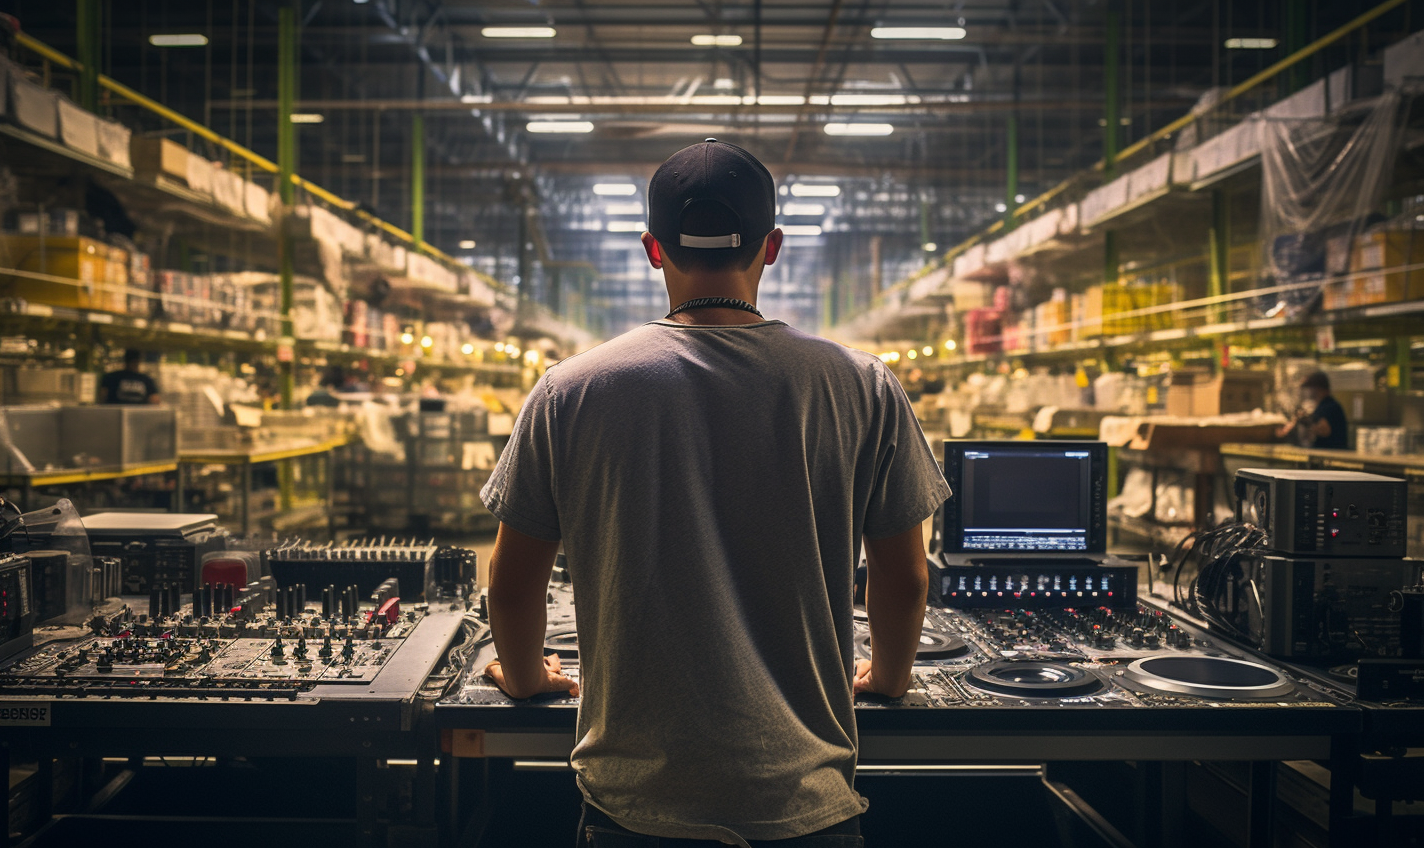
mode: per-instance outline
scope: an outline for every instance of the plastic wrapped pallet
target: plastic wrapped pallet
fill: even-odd
[[[240,176],[218,166],[214,166],[211,171],[212,188],[214,199],[219,205],[232,212],[239,215],[245,215],[245,200],[243,182]]]
[[[93,114],[60,96],[57,101],[60,138],[66,146],[92,157],[99,157],[98,118]]]
[[[249,217],[264,223],[271,224],[270,199],[270,194],[265,188],[249,181],[243,181],[245,211]]]
[[[1173,153],[1165,153],[1142,167],[1129,173],[1126,200],[1132,202],[1152,193],[1168,188],[1172,180]]]
[[[130,151],[131,131],[121,123],[99,119],[97,125],[98,156],[115,165],[125,168],[132,168]]]
[[[19,125],[49,138],[58,138],[58,94],[31,82],[18,73],[12,73],[9,78],[10,84],[10,96],[11,118]]]
[[[1129,180],[1131,175],[1124,175],[1088,193],[1080,203],[1080,216],[1084,226],[1091,226],[1128,202]]]
[[[211,197],[213,193],[213,163],[203,157],[190,152],[187,164],[187,181],[190,189],[206,197]]]

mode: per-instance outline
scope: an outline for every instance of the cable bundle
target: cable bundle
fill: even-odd
[[[1252,524],[1232,522],[1207,530],[1196,531],[1182,540],[1174,550],[1169,561],[1173,574],[1173,596],[1175,605],[1235,638],[1253,646],[1259,646],[1261,639],[1251,629],[1248,616],[1244,621],[1239,612],[1222,608],[1224,600],[1234,601],[1242,587],[1248,588],[1258,612],[1262,613],[1260,594],[1253,574],[1239,565],[1242,558],[1262,550],[1268,536]],[[1184,595],[1183,576],[1189,561],[1196,565],[1196,574]]]

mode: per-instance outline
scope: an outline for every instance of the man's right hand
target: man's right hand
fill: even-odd
[[[523,693],[512,692],[504,676],[502,665],[498,659],[491,661],[484,670],[484,674],[508,695],[517,699],[532,697],[539,694],[554,693],[567,693],[569,697],[579,697],[579,684],[562,673],[560,656],[553,654],[544,656],[544,678],[541,688],[533,692]]]
[[[872,661],[861,659],[856,662],[855,674],[853,682],[853,691],[854,695],[867,694],[874,694],[892,698],[899,698],[905,694],[906,689],[896,690],[882,687],[874,677]]]

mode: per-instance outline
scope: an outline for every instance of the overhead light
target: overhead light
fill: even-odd
[[[913,360],[917,358],[918,353],[915,349],[911,349],[907,351],[906,355],[908,359]]]
[[[409,332],[405,332],[401,334],[400,339],[401,343],[407,345],[412,344],[414,340],[413,334]]]
[[[472,239],[465,239],[458,242],[458,247],[463,250],[470,250],[476,248],[476,241]]]
[[[707,34],[699,34],[691,37],[691,44],[698,46],[728,46],[733,47],[741,45],[743,40],[741,36],[728,34],[721,35]]]
[[[927,252],[931,252],[936,251],[938,247],[937,243],[933,242],[926,242],[922,244],[922,249]]]
[[[1273,38],[1230,38],[1225,40],[1224,45],[1226,49],[1272,49],[1276,47],[1278,42]]]
[[[837,136],[886,136],[892,134],[894,129],[893,125],[886,123],[834,123],[826,123],[823,128],[826,135]]]
[[[324,122],[324,115],[316,113],[291,113],[289,117],[290,122],[294,124],[319,124]]]
[[[634,201],[632,202],[612,202],[604,204],[604,210],[606,214],[612,215],[643,214],[644,209],[641,202]]]
[[[735,81],[729,78],[718,78],[714,80],[713,88],[721,91],[732,90],[735,86]]]
[[[208,44],[208,38],[202,34],[192,33],[181,33],[179,34],[157,34],[150,36],[149,41],[152,46],[161,47],[200,47]]]
[[[637,193],[637,186],[630,183],[598,183],[593,186],[593,191],[595,195],[604,196],[629,196]]]
[[[773,106],[797,106],[804,105],[806,101],[805,95],[758,95],[751,99],[756,105]]]
[[[788,216],[819,216],[825,214],[825,206],[819,203],[789,202],[782,207],[782,213]]]
[[[506,346],[504,342],[496,342],[493,349],[497,352],[502,353],[506,350]]]
[[[791,236],[816,236],[821,235],[823,231],[821,226],[817,225],[786,225],[781,228],[784,235]]]
[[[720,95],[695,95],[688,102],[694,105],[719,106],[733,106],[742,105],[744,101],[742,97],[734,94],[724,94]]]
[[[871,29],[871,37],[875,39],[896,40],[957,40],[965,38],[967,33],[965,28],[961,27],[876,27]]]
[[[348,153],[346,154],[342,154],[341,161],[346,164],[358,164],[366,162],[366,157],[364,154],[354,153]]]
[[[1022,194],[1016,194],[1014,198],[1016,203],[1023,203],[1025,200],[1025,196]]]
[[[474,344],[467,342],[461,346],[461,351],[463,354],[468,356],[473,354],[475,349]]]
[[[839,185],[813,184],[805,184],[797,183],[790,186],[790,193],[797,197],[835,197],[840,195],[841,191]]]
[[[913,95],[889,94],[841,93],[830,96],[828,104],[838,106],[891,106],[913,104],[920,103],[920,97]]]
[[[643,232],[645,228],[645,223],[641,221],[614,220],[607,223],[606,228],[606,232]]]
[[[927,357],[933,355],[934,349],[931,345],[927,345],[922,348],[922,354]]]
[[[531,121],[526,124],[526,130],[531,133],[554,134],[580,134],[592,132],[594,124],[588,121]]]
[[[428,335],[424,335],[421,339],[421,347],[425,349],[429,349],[433,347],[434,342],[432,337]]]
[[[1001,202],[996,204],[994,208],[996,212],[1003,213],[1007,211],[1007,205]]]
[[[957,344],[954,339],[950,339],[945,342],[943,346],[946,351],[953,351],[957,348]]]
[[[556,31],[553,27],[541,26],[488,26],[481,29],[481,35],[487,38],[503,38],[518,39],[551,38],[555,37]]]

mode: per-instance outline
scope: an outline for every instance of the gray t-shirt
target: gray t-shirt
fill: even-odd
[[[482,498],[499,520],[530,536],[563,542],[577,606],[582,698],[572,763],[586,799],[632,831],[667,837],[772,840],[810,833],[861,813],[867,804],[852,788],[858,738],[853,710],[853,573],[862,537],[892,536],[922,522],[950,493],[897,379],[877,358],[768,320],[740,326],[687,326],[665,321],[648,324],[551,368],[533,389]]]

